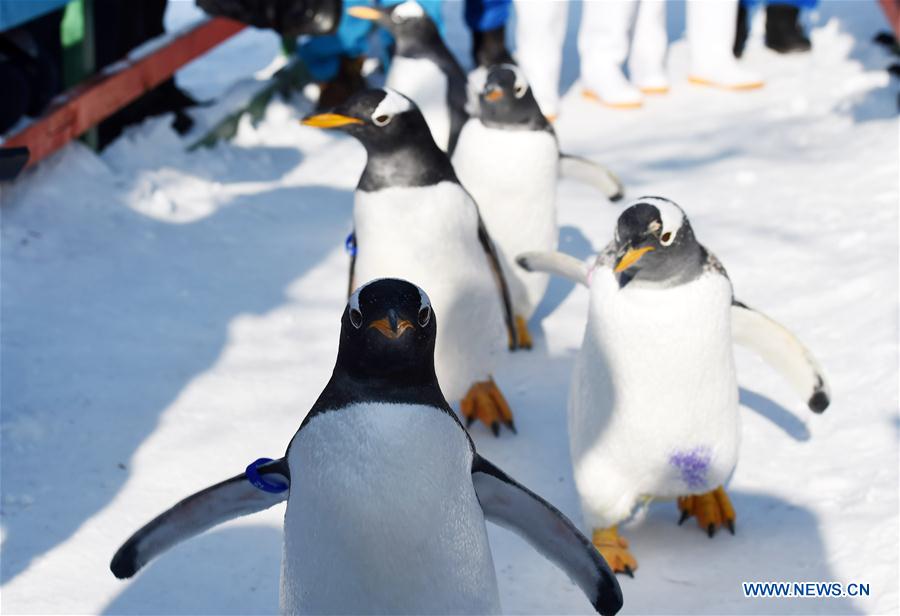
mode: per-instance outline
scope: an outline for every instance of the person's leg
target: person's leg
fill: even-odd
[[[605,0],[601,2],[587,2],[582,5],[582,19],[579,29],[578,42],[581,65],[581,79],[586,95],[610,106],[624,108],[637,107],[642,104],[642,94],[625,77],[622,71],[629,50],[630,32],[638,4],[630,0]]]
[[[757,88],[763,85],[762,79],[753,72],[741,67],[734,58],[733,53],[738,6],[738,0],[687,0],[687,30],[691,59],[691,81],[695,83],[740,90]]]
[[[766,46],[780,53],[802,52],[811,50],[811,44],[804,32],[799,22],[800,9],[805,8],[814,8],[817,0],[778,0],[769,2],[766,11],[766,27],[765,42]]]
[[[515,0],[516,19],[516,59],[528,79],[534,95],[543,113],[549,117],[555,117],[559,110],[559,82],[568,11],[569,7],[568,2],[555,1]]]
[[[514,62],[505,41],[505,27],[510,14],[511,0],[465,0],[465,20],[473,36],[472,54],[475,66],[489,66],[495,64]]]
[[[669,83],[665,70],[665,60],[668,43],[666,28],[666,3],[662,0],[641,0],[636,20],[629,60],[629,70],[632,82],[645,93],[664,93],[668,91]]]

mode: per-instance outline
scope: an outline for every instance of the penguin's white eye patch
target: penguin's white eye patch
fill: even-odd
[[[426,327],[430,321],[431,315],[431,310],[430,306],[424,306],[419,310],[418,317],[418,322],[421,327]]]
[[[362,326],[363,316],[361,311],[355,308],[351,308],[348,313],[350,321],[354,328],[358,329]]]
[[[660,244],[663,246],[667,246],[671,245],[674,241],[675,237],[675,233],[670,231],[666,231],[661,235],[660,240]]]
[[[528,88],[522,85],[517,85],[515,88],[514,93],[517,99],[518,98],[522,98],[525,94]]]
[[[392,116],[386,114],[382,114],[373,118],[373,123],[377,126],[382,127],[390,123]]]

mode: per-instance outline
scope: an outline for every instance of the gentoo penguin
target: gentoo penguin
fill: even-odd
[[[733,355],[733,341],[745,344],[786,375],[814,412],[821,413],[829,404],[828,390],[822,370],[810,352],[785,328],[734,299],[731,282],[719,261],[697,241],[687,217],[677,204],[659,197],[642,197],[631,204],[619,217],[613,240],[591,266],[561,253],[522,254],[518,262],[526,269],[559,274],[590,287],[590,304],[584,340],[575,364],[569,403],[569,432],[575,479],[586,520],[593,530],[593,541],[615,571],[632,572],[637,563],[615,528],[641,502],[651,498],[677,498],[682,520],[694,515],[711,537],[722,524],[734,532],[735,513],[723,488],[735,467],[739,442],[738,390]]]
[[[396,43],[395,52],[387,75],[386,86],[400,92],[415,101],[425,118],[437,145],[446,152],[452,153],[460,131],[466,119],[466,76],[456,59],[446,46],[435,25],[419,3],[414,0],[408,0],[399,4],[382,8],[359,6],[348,7],[347,13],[352,16],[373,21],[385,28],[392,34]]]
[[[435,145],[421,112],[410,99],[388,88],[360,92],[334,111],[305,118],[304,125],[339,129],[358,139],[368,151],[367,162],[355,192],[354,215],[356,255],[351,264],[355,283],[382,277],[397,277],[416,281],[428,289],[437,307],[445,316],[440,326],[436,355],[437,374],[443,390],[450,400],[462,400],[461,410],[469,422],[479,418],[498,435],[501,421],[514,431],[513,414],[490,375],[504,346],[504,324],[513,349],[517,344],[510,298],[497,254],[473,200],[458,181],[448,156]]]
[[[425,292],[407,281],[384,279],[363,286],[351,296],[343,312],[339,349],[332,377],[294,435],[283,459],[252,463],[244,473],[189,496],[136,532],[116,553],[110,567],[117,578],[128,578],[166,549],[227,520],[265,509],[286,500],[281,586],[281,612],[288,614],[482,614],[499,612],[498,587],[485,525],[486,519],[517,532],[570,576],[600,614],[615,614],[622,605],[621,591],[612,572],[591,544],[561,512],[480,456],[443,396],[435,374],[433,359],[437,316]]]
[[[612,200],[621,199],[623,188],[617,178],[604,168],[589,161],[561,155],[553,128],[541,111],[521,70],[513,64],[503,64],[476,70],[470,76],[470,118],[463,127],[452,158],[453,166],[461,182],[472,195],[498,248],[511,293],[520,346],[529,349],[532,343],[527,324],[548,285],[549,276],[524,274],[515,264],[514,256],[525,251],[556,250],[558,233],[556,222],[556,188],[562,164],[571,167],[579,164],[586,172],[602,181],[605,194]]]

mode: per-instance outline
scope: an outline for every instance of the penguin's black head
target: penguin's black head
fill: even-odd
[[[400,279],[379,279],[362,286],[352,294],[343,315],[338,363],[351,374],[360,377],[397,378],[426,381],[434,378],[433,358],[436,335],[436,322],[428,295],[417,286]]]
[[[405,143],[419,142],[423,139],[434,143],[425,120],[417,106],[407,97],[391,89],[385,88],[364,90],[354,95],[342,104],[325,113],[314,114],[303,119],[302,124],[315,127],[340,130],[355,137],[370,151],[389,151]]]
[[[625,286],[631,279],[671,286],[694,280],[702,271],[704,255],[702,248],[695,238],[690,223],[681,208],[673,202],[662,197],[640,197],[630,204],[618,219],[615,235],[616,261],[614,272],[619,275],[620,286]]]
[[[500,64],[488,68],[483,76],[484,82],[478,90],[478,114],[482,122],[487,126],[503,128],[517,128],[533,130],[553,130],[541,111],[522,72],[517,66],[510,64]]]
[[[439,39],[440,36],[436,26],[420,4],[414,0],[408,0],[401,3],[385,7],[352,6],[347,9],[347,14],[354,17],[375,22],[389,31],[397,41],[398,47],[404,47],[412,43],[421,44],[433,39]]]

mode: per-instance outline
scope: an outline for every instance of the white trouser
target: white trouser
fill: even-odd
[[[534,95],[543,113],[549,116],[558,115],[559,99],[559,82],[568,12],[568,2],[560,0],[515,0],[516,18],[516,59],[528,79]]]
[[[754,83],[761,84],[760,78],[755,74],[740,67],[733,54],[738,6],[738,0],[687,0],[687,36],[689,44],[691,60],[691,75],[696,78],[727,87],[745,87]]]

